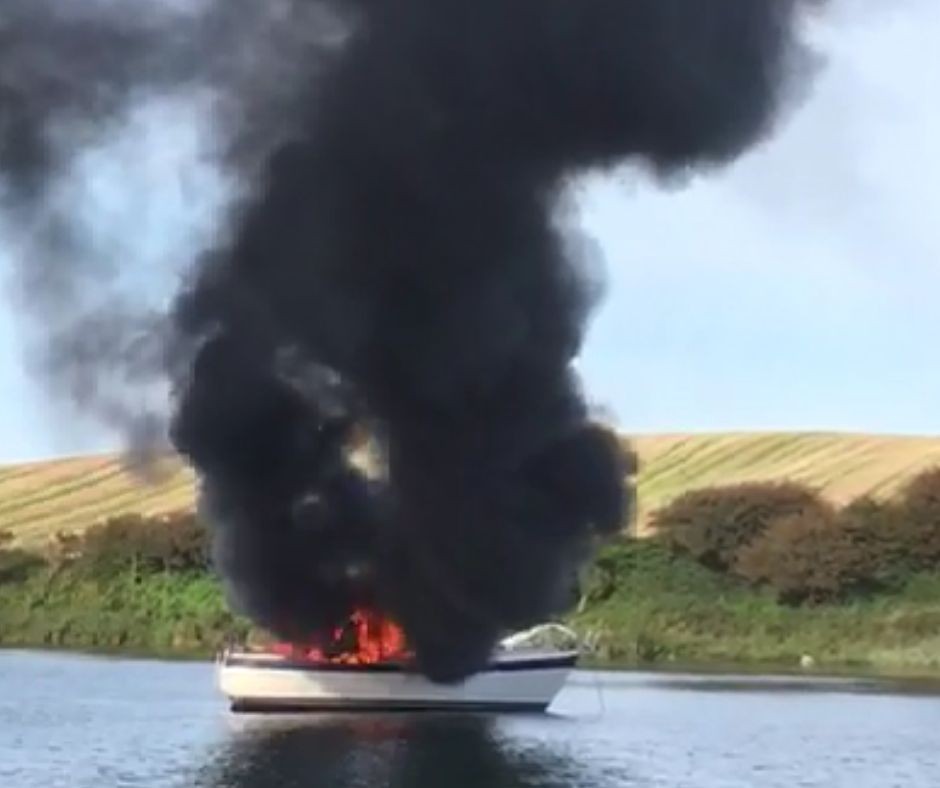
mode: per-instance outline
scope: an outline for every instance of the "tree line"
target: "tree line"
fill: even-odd
[[[865,496],[840,507],[826,500],[816,489],[794,482],[757,482],[693,490],[685,493],[651,515],[651,540],[672,553],[689,557],[705,568],[737,578],[750,585],[771,590],[781,602],[794,605],[815,604],[898,589],[915,573],[936,571],[940,566],[940,468],[921,473],[891,498],[881,500]],[[48,550],[40,554],[12,547],[13,534],[0,529],[0,584],[20,580],[38,568],[66,564],[101,577],[128,570],[141,574],[171,572],[205,572],[211,568],[209,536],[205,527],[191,510],[156,516],[129,514],[113,517],[81,534],[59,531]],[[600,574],[613,583],[622,580],[611,567]],[[603,569],[603,553],[595,569]]]
[[[793,482],[751,483],[695,490],[685,493],[652,515],[650,525],[655,539],[674,552],[685,554],[709,569],[732,575],[747,583],[771,590],[782,603],[798,605],[836,601],[901,588],[913,574],[940,569],[940,469],[931,469],[914,478],[894,496],[882,501],[866,495],[840,507],[826,500],[816,489]]]
[[[131,513],[112,517],[80,534],[67,531],[59,531],[46,549],[41,553],[13,547],[13,533],[0,530],[0,583],[20,581],[37,568],[64,565],[103,577],[127,570],[145,574],[169,572],[205,572],[211,567],[208,531],[193,512],[181,511],[176,513],[152,516]]]

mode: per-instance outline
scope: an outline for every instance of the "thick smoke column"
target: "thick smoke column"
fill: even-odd
[[[595,537],[621,528],[629,506],[624,460],[614,437],[590,421],[570,365],[578,352],[593,290],[576,260],[567,256],[557,210],[559,192],[571,176],[637,156],[666,171],[730,159],[765,132],[794,56],[795,2],[654,0],[377,1],[341,4],[350,12],[348,40],[303,101],[301,131],[271,157],[260,196],[247,210],[233,245],[205,269],[180,307],[186,333],[208,335],[183,394],[175,440],[203,472],[210,511],[220,530],[220,560],[244,605],[259,619],[289,635],[331,627],[364,595],[402,621],[424,669],[435,678],[457,678],[479,667],[500,632],[548,616],[566,604],[566,582]],[[375,493],[343,460],[344,432],[366,414],[378,424],[387,460],[387,482]],[[292,385],[279,370],[279,352],[287,349],[319,369],[312,385]]]
[[[229,164],[267,159],[257,186],[239,206],[230,239],[200,259],[175,307],[166,365],[175,386],[174,442],[201,473],[204,509],[215,530],[217,562],[239,607],[281,636],[309,638],[328,631],[362,604],[380,608],[402,622],[424,672],[438,680],[455,680],[479,668],[499,635],[556,613],[569,602],[571,578],[597,538],[618,531],[632,511],[631,462],[614,436],[591,420],[572,367],[598,287],[567,242],[562,192],[577,175],[635,160],[665,175],[730,161],[768,133],[776,110],[807,62],[798,35],[804,0],[313,0],[291,6],[320,10],[315,22],[266,27],[256,45],[270,54],[285,31],[302,43],[285,49],[297,70],[236,69],[201,35],[209,65],[195,70],[247,108],[229,150]],[[350,458],[365,433],[381,455],[380,473],[366,475]],[[265,101],[266,90],[287,82],[290,101]],[[234,15],[234,30],[257,30],[256,19]],[[288,73],[284,80],[243,77],[255,73]],[[325,19],[334,33],[317,37]]]
[[[173,333],[166,320],[165,293],[152,294],[193,261],[162,261],[170,271],[149,271],[140,226],[119,227],[113,217],[89,215],[89,195],[103,163],[120,170],[123,145],[144,130],[157,150],[180,144],[175,126],[201,118],[207,128],[195,130],[204,160],[217,159],[244,180],[291,120],[285,108],[294,104],[294,86],[315,70],[320,51],[328,51],[336,30],[318,5],[291,0],[206,2],[196,0],[4,0],[0,5],[0,240],[0,258],[14,263],[11,292],[15,305],[34,323],[26,363],[55,397],[72,402],[125,435],[136,449],[160,440],[160,414],[149,409],[155,398],[141,396],[143,389],[164,388],[163,348]],[[132,179],[123,185],[130,200],[141,184]],[[120,240],[116,250],[101,241],[111,235]]]

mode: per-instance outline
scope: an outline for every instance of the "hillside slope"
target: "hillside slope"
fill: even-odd
[[[0,531],[10,530],[21,545],[39,546],[53,538],[61,530],[78,532],[110,516],[132,512],[155,515],[191,507],[193,502],[193,475],[178,461],[165,461],[148,473],[146,478],[127,469],[116,454],[103,456],[74,458],[0,467]]]
[[[688,489],[749,481],[787,479],[811,485],[835,503],[844,503],[861,495],[888,496],[919,472],[940,465],[940,437],[905,437],[827,433],[723,433],[708,435],[643,436],[634,440],[641,464],[638,490],[642,517]]]
[[[940,464],[940,438],[899,437],[811,433],[717,434],[642,436],[634,440],[641,464],[639,483],[641,517],[685,491],[698,487],[752,480],[793,479],[813,485],[835,501],[842,502],[862,494],[887,495],[919,471]],[[152,475],[155,481],[147,482],[122,467],[118,456],[101,456],[0,467],[0,530],[11,530],[22,545],[38,546],[52,538],[58,530],[79,531],[109,516],[129,512],[160,514],[193,505],[193,475],[179,463],[168,461]]]

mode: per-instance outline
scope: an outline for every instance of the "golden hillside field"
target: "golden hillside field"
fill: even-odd
[[[10,530],[22,546],[41,546],[53,538],[58,531],[80,531],[110,516],[126,513],[159,514],[190,507],[193,503],[193,478],[191,473],[178,461],[166,461],[151,474],[154,482],[149,482],[126,469],[117,455],[74,458],[0,467],[0,531]]]
[[[641,518],[689,489],[748,481],[793,480],[814,487],[835,503],[842,504],[862,495],[889,496],[918,472],[940,465],[940,438],[863,435],[832,433],[722,433],[707,435],[673,435],[643,436],[633,440],[642,465],[638,486]]]
[[[644,516],[684,491],[705,486],[752,480],[790,479],[811,484],[838,503],[862,494],[887,495],[920,470],[940,464],[940,438],[895,437],[814,433],[727,434],[642,436],[634,440],[641,464],[639,491],[642,523]],[[123,468],[118,457],[105,456],[59,460],[0,468],[0,530],[11,530],[21,545],[40,546],[61,530],[79,531],[111,515],[129,512],[157,514],[193,506],[193,475],[178,463],[168,461],[159,471],[157,481],[149,484]]]

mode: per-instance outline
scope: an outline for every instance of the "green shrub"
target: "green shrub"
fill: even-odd
[[[907,567],[912,571],[934,571],[940,568],[940,468],[926,471],[915,478],[903,489],[898,497],[894,534],[896,541],[895,549]]]
[[[730,587],[742,584],[710,570],[682,554],[678,554],[653,539],[625,538],[603,548],[587,570],[582,587],[581,610],[597,607],[611,601],[616,597],[633,600],[638,596],[683,595],[695,595],[705,589],[718,596]]]
[[[45,565],[44,559],[37,554],[20,549],[0,550],[0,584],[22,582],[28,578],[32,573]]]
[[[940,468],[917,476],[894,500],[883,502],[865,496],[838,510],[811,490],[793,483],[744,484],[689,492],[652,516],[653,532],[671,549],[687,554],[708,568],[733,574],[745,581],[771,589],[780,601],[790,604],[829,602],[878,590],[901,590],[914,574],[940,569]]]
[[[783,518],[807,514],[824,514],[830,510],[815,491],[796,483],[748,483],[731,486],[705,489],[688,492],[652,515],[651,528],[657,536],[673,549],[685,552],[708,568],[723,571],[733,568],[739,551],[764,533],[771,523]]]
[[[643,543],[625,539],[623,542],[606,546],[600,551],[587,570],[582,587],[580,608],[596,605],[607,601],[645,565],[649,564],[651,556]]]
[[[862,497],[845,506],[840,513],[841,526],[850,533],[857,549],[866,551],[870,557],[874,582],[881,587],[897,589],[905,584],[912,572],[905,545],[906,538],[902,529],[903,516],[899,507],[895,501],[880,501],[867,497]]]
[[[138,572],[203,570],[209,567],[209,542],[206,530],[192,512],[154,517],[145,517],[136,514],[122,515],[90,529],[84,534],[78,547],[79,561],[99,573],[110,573],[126,567]]]
[[[774,520],[763,534],[740,550],[734,569],[737,575],[757,585],[765,585],[773,590],[779,601],[787,604],[820,603],[841,599],[851,594],[875,589],[881,585],[879,578],[882,558],[877,548],[878,540],[870,537],[871,523],[861,523],[832,508],[806,511]]]

